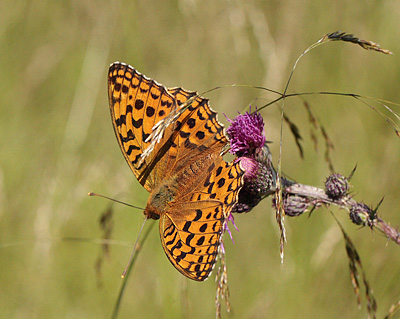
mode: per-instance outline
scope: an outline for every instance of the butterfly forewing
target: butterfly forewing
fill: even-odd
[[[138,179],[146,180],[150,175],[154,176],[156,185],[162,182],[165,176],[172,176],[200,158],[204,158],[211,154],[219,154],[223,148],[228,142],[225,135],[223,126],[217,121],[217,113],[212,110],[208,104],[208,100],[198,96],[196,92],[191,92],[178,88],[174,88],[167,91],[176,99],[176,103],[181,110],[181,114],[172,124],[167,127],[161,139],[155,146],[152,155],[145,161],[149,163]],[[188,100],[191,103],[185,104]]]
[[[125,64],[116,62],[110,66],[108,78],[109,100],[110,110],[113,121],[114,130],[122,151],[129,165],[136,176],[138,178],[147,165],[147,161],[139,165],[141,155],[150,143],[145,141],[151,133],[154,125],[159,121],[165,118],[175,106],[173,97],[170,95],[165,87],[142,75],[130,66]],[[154,184],[151,180],[141,183],[149,192]]]

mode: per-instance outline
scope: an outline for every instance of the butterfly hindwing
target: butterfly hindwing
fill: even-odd
[[[181,273],[190,278],[199,281],[207,279],[215,264],[226,218],[230,212],[237,198],[239,190],[242,186],[242,177],[243,173],[239,163],[228,163],[221,160],[212,171],[202,179],[196,188],[179,198],[161,218],[160,225],[160,234],[164,251],[171,262]]]
[[[171,211],[162,216],[160,223],[160,233],[162,244],[167,256],[171,262],[181,273],[190,278],[197,281],[202,281],[206,279],[212,271],[217,257],[224,220],[222,203],[215,201],[204,201],[201,203],[188,203],[179,207],[179,211]]]

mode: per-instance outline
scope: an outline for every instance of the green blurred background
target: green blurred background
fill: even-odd
[[[111,126],[107,96],[107,71],[109,64],[117,60],[129,63],[148,76],[169,87],[178,86],[202,92],[217,86],[239,84],[262,86],[282,91],[296,58],[310,45],[327,33],[342,30],[376,42],[396,53],[391,56],[365,51],[357,46],[340,42],[326,44],[312,51],[302,59],[294,75],[289,91],[322,91],[351,92],[399,102],[400,64],[400,1],[257,1],[253,0],[221,1],[180,0],[176,1],[0,1],[0,318],[110,318],[122,282],[120,278],[143,220],[142,212],[120,205],[114,205],[112,238],[122,242],[112,245],[98,275],[95,267],[97,258],[101,255],[99,217],[110,205],[105,199],[87,197],[90,190],[144,207],[148,196],[131,173],[121,154]],[[288,242],[283,266],[279,257],[279,236],[269,198],[250,213],[236,217],[239,232],[233,231],[235,244],[225,237],[232,311],[229,317],[223,309],[223,318],[366,318],[365,303],[358,309],[349,277],[348,263],[340,230],[326,209],[319,209],[310,217],[286,218]],[[358,164],[352,183],[356,200],[375,206],[385,195],[379,214],[394,225],[400,224],[400,144],[390,125],[365,105],[351,98],[322,96],[306,97],[335,146],[332,158],[336,170],[346,175]],[[119,318],[214,318],[215,276],[203,283],[188,281],[172,267],[163,252],[157,230],[154,226],[129,279]],[[346,211],[334,210],[358,249],[370,284],[378,301],[378,318],[382,318],[391,304],[400,300],[400,249],[379,234],[350,224]],[[320,137],[318,153],[314,150],[307,116],[300,99],[286,99],[285,111],[301,130],[305,154],[303,161],[286,125],[283,131],[282,167],[285,173],[300,182],[321,187],[329,172],[324,156],[324,142]],[[231,118],[248,105],[263,105],[273,97],[260,90],[236,87],[217,90],[207,95],[222,122],[227,123],[222,113]],[[262,111],[274,159],[277,164],[280,126],[279,108],[274,106]],[[65,241],[66,237],[90,241]]]

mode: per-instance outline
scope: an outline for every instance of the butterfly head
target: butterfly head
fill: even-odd
[[[176,197],[177,193],[176,183],[175,179],[169,179],[157,187],[154,188],[149,197],[147,205],[144,213],[148,218],[155,219],[159,219],[161,215],[166,211],[169,206],[171,202],[173,202]]]

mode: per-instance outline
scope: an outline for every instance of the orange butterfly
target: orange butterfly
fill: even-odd
[[[132,67],[123,63],[115,62],[110,66],[108,78],[109,104],[115,133],[125,159],[140,183],[150,194],[144,213],[148,218],[160,219],[159,230],[163,248],[168,258],[177,270],[190,279],[202,281],[208,278],[215,264],[219,249],[226,219],[237,200],[239,191],[243,185],[242,177],[244,172],[239,163],[228,163],[223,160],[222,153],[228,142],[223,126],[217,121],[217,113],[210,108],[207,100],[196,93],[179,88],[168,89],[139,73]]]

